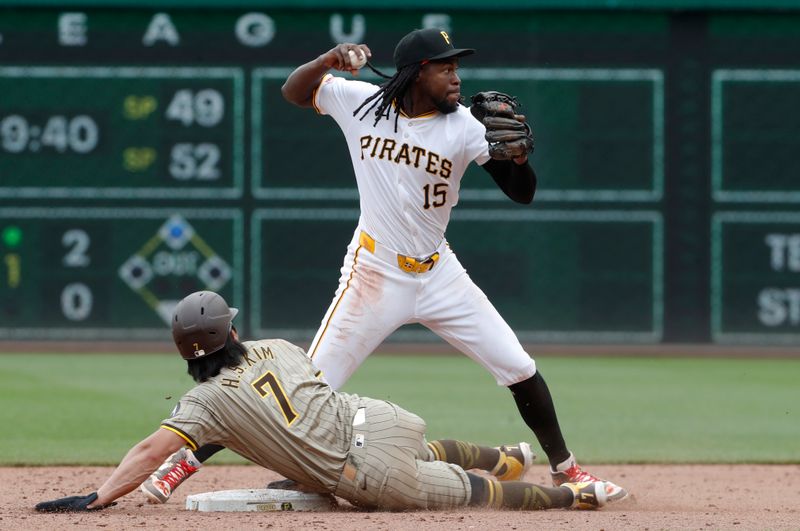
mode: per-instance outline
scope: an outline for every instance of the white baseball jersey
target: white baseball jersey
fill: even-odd
[[[470,162],[476,161],[480,166],[489,160],[484,126],[474,118],[466,107],[459,105],[457,111],[446,115],[435,111],[411,119],[401,112],[395,133],[394,108],[389,119],[382,119],[374,126],[374,108],[361,121],[353,113],[360,103],[378,90],[377,86],[365,82],[348,80],[327,74],[315,92],[313,102],[318,113],[333,116],[346,137],[359,191],[362,228],[377,241],[408,256],[421,257],[431,255],[443,240],[452,207],[457,204],[462,176]]]
[[[374,126],[374,109],[361,119],[353,113],[363,101],[379,89],[376,85],[325,75],[314,94],[312,102],[317,112],[333,116],[347,139],[360,196],[361,215],[344,260],[338,288],[308,352],[330,385],[337,390],[369,355],[390,333],[406,323],[421,323],[487,369],[501,386],[521,382],[535,374],[535,363],[524,350],[509,326],[465,271],[443,237],[453,208],[457,202],[462,176],[471,160],[483,165],[489,158],[484,126],[463,106],[449,115],[435,111],[418,117],[399,116],[396,132],[394,109]]]

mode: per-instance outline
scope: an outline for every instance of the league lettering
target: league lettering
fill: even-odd
[[[278,32],[275,20],[264,12],[248,12],[236,19],[230,30],[240,44],[249,48],[262,48],[271,44]],[[100,41],[91,42],[88,30],[92,21],[86,12],[63,12],[58,14],[55,26],[58,44],[63,47],[85,47],[93,44],[100,46]],[[181,33],[186,27],[177,25],[169,13],[161,12],[154,14],[142,29],[141,44],[147,47],[162,45],[177,47],[182,46]],[[328,33],[334,42],[360,41],[366,31],[366,22],[361,14],[353,14],[348,21],[340,14],[331,14],[328,23]],[[353,30],[346,34],[342,27],[349,27]],[[4,44],[3,34],[0,34],[0,47]]]
[[[366,135],[360,138],[361,160],[365,160],[365,156],[390,161],[399,164],[412,165],[419,169],[421,161],[426,172],[432,175],[438,175],[445,179],[450,177],[452,169],[452,162],[436,153],[417,146],[411,146],[405,142],[398,147],[396,140]]]

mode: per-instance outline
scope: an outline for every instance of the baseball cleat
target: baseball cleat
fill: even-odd
[[[530,468],[536,456],[527,442],[520,442],[517,446],[505,445],[496,448],[500,451],[500,458],[497,465],[489,472],[493,475],[500,481],[517,481],[524,477],[526,473]]]
[[[608,502],[617,502],[628,498],[629,494],[625,489],[609,481],[603,480],[581,469],[575,459],[573,454],[570,454],[570,458],[559,466],[557,472],[551,469],[552,481],[555,486],[560,486],[569,483],[575,483],[596,482],[604,484],[605,488],[605,494]]]
[[[276,480],[271,482],[267,484],[267,489],[284,490],[300,490],[300,486],[295,480],[289,479],[285,479],[281,480]]]
[[[162,504],[166,502],[177,487],[189,477],[199,470],[202,465],[195,457],[190,450],[184,448],[172,454],[139,488],[147,498],[149,503]]]
[[[587,482],[572,483],[568,482],[561,485],[562,488],[567,488],[572,492],[574,501],[570,509],[587,510],[593,510],[604,506],[607,502],[607,498],[605,482],[601,481],[585,481]]]

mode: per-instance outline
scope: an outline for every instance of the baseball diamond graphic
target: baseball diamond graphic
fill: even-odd
[[[198,281],[197,287],[215,291],[224,287],[231,278],[231,268],[195,231],[191,225],[181,216],[177,214],[170,217],[146,243],[119,268],[118,273],[120,278],[134,291],[139,294],[152,309],[168,324],[178,299],[172,297],[158,279],[167,276],[182,276]]]

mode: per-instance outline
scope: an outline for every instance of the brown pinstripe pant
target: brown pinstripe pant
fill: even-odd
[[[417,509],[440,509],[464,506],[468,503],[471,495],[471,487],[465,471],[456,465],[433,460],[432,454],[427,447],[425,437],[425,422],[419,417],[389,402],[362,398],[360,406],[365,408],[365,423],[353,427],[353,437],[347,462],[336,490],[335,494],[358,506],[394,510]]]

